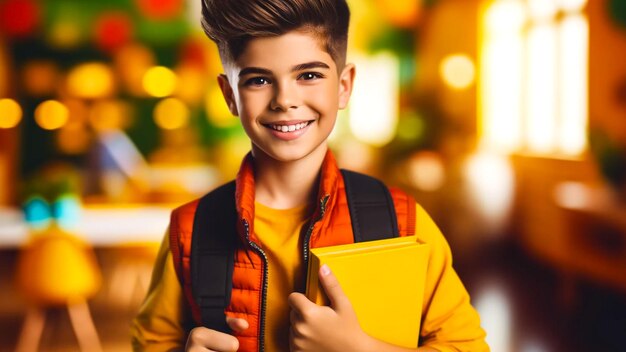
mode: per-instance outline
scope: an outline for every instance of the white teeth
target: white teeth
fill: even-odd
[[[284,133],[289,132],[291,132],[299,130],[305,127],[310,123],[308,122],[302,122],[304,123],[300,123],[292,125],[269,125],[271,128]]]

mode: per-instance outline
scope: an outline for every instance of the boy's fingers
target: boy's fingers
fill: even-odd
[[[339,310],[342,307],[350,303],[346,296],[341,287],[336,277],[332,272],[326,263],[320,267],[319,272],[319,279],[322,286],[331,303],[331,307],[335,310]]]
[[[192,351],[206,349],[213,351],[226,352],[237,351],[239,347],[239,342],[234,336],[204,327],[197,327],[192,330],[189,335],[186,347],[186,351]]]
[[[235,332],[240,332],[247,329],[249,326],[249,322],[248,324],[247,320],[241,318],[227,317],[226,320],[227,324],[230,328],[232,330]]]
[[[300,315],[306,311],[311,305],[316,306],[313,302],[310,301],[306,296],[302,294],[297,292],[292,292],[288,297],[288,303],[292,310],[296,313]]]

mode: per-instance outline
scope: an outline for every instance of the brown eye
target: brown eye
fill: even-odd
[[[271,83],[267,78],[263,77],[254,77],[245,81],[245,85],[248,86],[261,86],[266,85]]]
[[[313,80],[321,78],[323,78],[324,77],[320,74],[315,72],[305,72],[299,76],[299,79],[306,80]]]

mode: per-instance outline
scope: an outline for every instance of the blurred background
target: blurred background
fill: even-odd
[[[330,142],[341,166],[375,175],[413,194],[440,226],[452,247],[456,267],[481,315],[493,352],[623,351],[626,328],[626,0],[350,0],[352,19],[348,60],[357,64],[356,86],[349,109],[341,112]],[[200,1],[175,0],[0,0],[0,307],[0,351],[24,350],[55,351],[130,351],[129,325],[148,287],[152,265],[168,222],[169,210],[233,178],[250,145],[237,120],[229,114],[214,78],[222,71],[216,49],[199,28]]]

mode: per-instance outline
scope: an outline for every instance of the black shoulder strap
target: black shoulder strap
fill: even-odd
[[[191,280],[193,296],[201,311],[202,322],[205,327],[224,332],[230,331],[226,323],[225,308],[229,305],[231,297],[234,257],[237,241],[236,223],[237,219],[235,200],[235,182],[233,181],[214,190],[200,199],[195,215],[193,227],[191,254]]]
[[[398,227],[394,203],[388,188],[379,180],[366,175],[351,171],[342,169],[341,171],[343,176],[354,237],[355,242],[362,242],[374,240],[390,238],[399,236]]]

